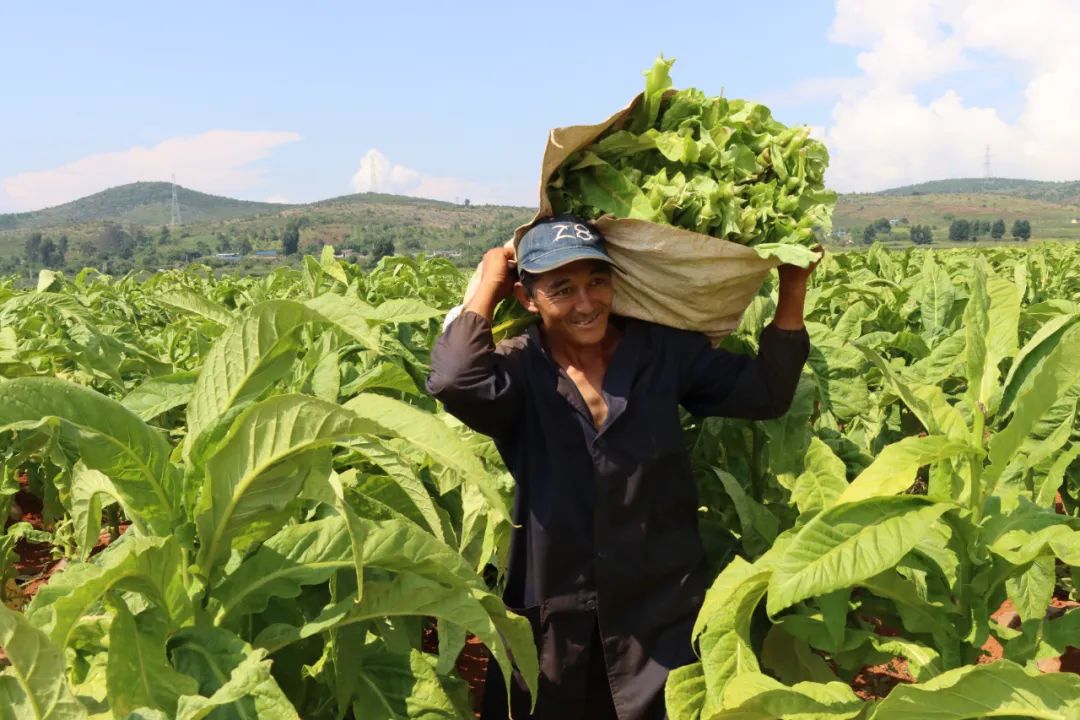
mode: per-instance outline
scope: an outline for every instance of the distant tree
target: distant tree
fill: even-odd
[[[50,268],[54,268],[58,267],[62,264],[62,260],[57,250],[55,242],[50,238],[45,238],[41,244],[40,250],[41,264],[45,267]]]
[[[217,252],[224,253],[232,252],[232,246],[228,237],[218,231],[215,236]]]
[[[407,252],[413,253],[417,253],[423,250],[423,246],[417,238],[411,237],[406,240],[403,245],[403,249]]]
[[[100,253],[106,256],[125,256],[125,251],[133,250],[133,247],[129,248],[133,243],[120,225],[114,222],[106,221],[103,226],[96,244]]]
[[[981,223],[977,220],[973,220],[969,222],[969,236],[971,241],[977,241],[979,237],[980,233]]]
[[[1024,241],[1030,240],[1031,230],[1030,221],[1026,220],[1015,220],[1011,230],[1011,235],[1015,238]]]
[[[198,256],[203,257],[207,257],[213,254],[213,249],[209,245],[209,244],[202,240],[200,240],[196,243],[195,250]]]
[[[993,224],[990,231],[991,237],[995,240],[1000,240],[1004,236],[1006,229],[1005,223],[1003,219],[998,219]]]
[[[971,239],[971,232],[969,220],[955,220],[950,224],[948,237],[950,241],[959,242],[965,242]]]
[[[291,218],[288,222],[281,238],[283,253],[285,256],[296,254],[299,247],[301,225],[298,218]]]
[[[24,246],[24,260],[25,264],[32,267],[41,265],[42,260],[41,248],[42,246],[42,234],[39,232],[33,232],[26,240]]]
[[[888,219],[884,218],[880,218],[875,220],[873,224],[874,229],[878,232],[887,233],[891,233],[892,226]]]
[[[251,254],[253,251],[253,247],[249,238],[245,234],[238,243],[236,250],[240,255],[245,256]]]
[[[466,198],[464,201],[464,206],[466,207],[470,207],[471,203],[469,198]]]
[[[171,239],[170,232],[168,226],[163,225],[160,232],[158,242],[159,245],[167,245],[171,243]]]
[[[65,234],[61,234],[56,243],[56,248],[59,255],[59,264],[62,265],[66,262],[66,258],[69,247],[69,237]]]
[[[920,245],[923,245],[932,243],[933,235],[931,227],[917,224],[910,227],[910,238],[912,243]]]
[[[873,243],[877,234],[877,231],[874,224],[870,224],[863,230],[862,239],[863,244],[868,245]]]
[[[79,254],[83,261],[89,261],[97,256],[98,248],[92,241],[83,241],[79,243]]]
[[[377,260],[395,253],[395,247],[393,241],[387,238],[382,238],[373,242],[371,249],[371,255],[373,260]]]

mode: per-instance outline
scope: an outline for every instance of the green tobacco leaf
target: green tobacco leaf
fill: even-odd
[[[406,403],[383,396],[367,393],[362,393],[344,404],[345,408],[388,429],[441,464],[459,473],[468,481],[475,484],[484,494],[496,515],[503,519],[510,520],[510,514],[490,475],[479,462],[466,442],[455,432],[435,416]]]
[[[404,571],[391,581],[369,581],[365,583],[363,598],[358,604],[354,598],[348,598],[326,610],[320,617],[300,628],[269,628],[256,639],[257,644],[274,652],[298,640],[326,631],[352,624],[385,617],[429,616],[458,625],[473,633],[491,650],[493,658],[503,668],[509,668],[511,655],[524,678],[531,694],[535,699],[538,670],[537,657],[531,627],[527,619],[510,614],[498,598],[485,592],[474,590],[464,593],[459,586],[446,586]]]
[[[91,390],[65,381],[48,378],[21,378],[0,383],[0,429],[57,426],[62,441],[71,444],[85,465],[108,475],[134,521],[146,525],[159,534],[166,535],[180,524],[179,474],[169,460],[171,447],[163,436],[117,402]]]
[[[988,665],[971,665],[951,670],[924,683],[913,685],[898,685],[869,715],[869,720],[975,720],[979,718],[1015,716],[1053,720],[1076,717],[1080,714],[1080,677],[1067,673],[1031,675],[1011,661],[1001,660]]]
[[[767,551],[775,539],[779,526],[779,521],[769,510],[746,494],[742,487],[732,475],[714,467],[715,472],[735,507],[741,527],[741,541],[744,549],[750,556],[755,557]]]
[[[167,660],[165,650],[169,627],[168,617],[161,611],[152,607],[134,616],[122,600],[112,604],[114,613],[109,632],[109,645],[107,675],[109,706],[114,713],[123,716],[141,707],[158,709],[174,717],[179,696],[197,693],[197,683],[193,678],[177,672]]]
[[[221,625],[247,614],[261,612],[272,598],[292,599],[298,596],[303,586],[326,581],[339,570],[351,567],[353,563],[352,550],[343,517],[333,517],[285,527],[266,541],[213,589],[211,595],[218,608],[214,623]]]
[[[390,652],[379,642],[362,649],[348,660],[357,662],[353,697],[349,699],[356,711],[355,717],[376,717],[391,720],[409,720],[415,718],[461,718],[460,699],[452,698],[432,665],[432,657],[412,648],[407,654]]]
[[[177,669],[199,681],[199,695],[185,695],[179,698],[176,720],[200,720],[207,717],[216,710],[226,710],[218,716],[250,720],[299,720],[299,715],[270,673],[271,663],[264,650],[253,648],[236,635],[217,628],[188,629],[177,635],[171,654],[173,662]]]
[[[845,464],[824,441],[815,436],[811,440],[805,457],[804,470],[797,478],[791,492],[792,500],[797,504],[801,518],[809,519],[817,513],[832,506],[848,487]]]
[[[199,436],[216,418],[244,400],[252,400],[289,369],[299,344],[298,329],[308,324],[327,321],[322,315],[297,302],[285,300],[274,300],[252,306],[239,316],[217,340],[208,354],[195,384],[187,410],[188,432],[184,450],[185,458],[189,458],[192,447]]]
[[[1025,439],[1045,413],[1060,397],[1080,379],[1080,364],[1075,359],[1080,356],[1080,325],[1075,325],[1061,337],[1057,345],[1046,355],[1041,364],[1028,378],[1022,389],[1018,393],[1012,418],[1006,427],[992,436],[989,442],[989,455],[990,465],[984,470],[983,481],[987,488],[984,496],[990,496],[997,481]]]
[[[873,497],[893,495],[903,492],[913,484],[919,467],[948,459],[959,457],[972,450],[968,445],[953,441],[946,437],[933,435],[924,437],[908,437],[885,447],[875,459],[840,495],[837,504],[855,502]]]
[[[665,685],[665,707],[669,720],[700,720],[701,712],[705,697],[705,681],[702,663],[696,662],[691,664],[677,668],[671,671]]]
[[[291,506],[303,487],[313,453],[367,434],[387,434],[386,429],[374,421],[360,417],[336,404],[303,395],[278,395],[251,406],[234,421],[228,434],[205,461],[206,473],[198,504],[196,521],[201,541],[198,562],[202,572],[211,577],[215,567],[227,557],[232,547],[243,548],[268,537],[278,530],[291,514]]]
[[[764,595],[768,584],[770,573],[768,569],[747,563],[736,556],[710,587],[692,633],[692,637],[699,646],[705,680],[705,699],[702,709],[703,716],[707,716],[711,709],[719,707],[723,689],[730,679],[746,672],[758,672],[759,666],[750,642],[750,622],[755,609]]]
[[[1005,417],[1012,412],[1016,399],[1021,389],[1027,386],[1034,370],[1041,366],[1047,355],[1054,350],[1068,332],[1080,322],[1080,314],[1068,314],[1050,319],[1040,327],[1014,358],[1007,377],[998,415]]]
[[[40,630],[34,628],[23,615],[0,604],[0,644],[8,663],[0,675],[0,714],[21,720],[82,720],[87,717],[86,709],[73,696],[67,679],[64,655]]]
[[[65,647],[77,622],[110,592],[130,591],[142,594],[167,612],[172,626],[180,626],[192,616],[193,612],[181,572],[180,549],[174,537],[152,538],[123,536],[122,540],[111,545],[90,563],[69,565],[63,572],[53,575],[48,584],[40,588],[27,609],[27,616],[35,626],[45,631],[58,646]]]
[[[192,313],[224,327],[230,325],[234,318],[234,313],[227,308],[193,291],[183,290],[173,290],[155,296],[156,300],[166,305]]]
[[[367,349],[372,350],[378,349],[380,345],[379,332],[371,323],[372,306],[355,297],[338,295],[334,293],[327,293],[303,302],[304,306],[314,311],[340,329]]]
[[[445,314],[443,310],[432,307],[419,300],[402,298],[387,300],[371,308],[368,320],[378,324],[394,324],[424,322],[431,319],[441,317]]]
[[[80,461],[74,465],[72,472],[71,499],[71,515],[75,528],[75,534],[79,552],[79,559],[85,561],[99,540],[103,504],[118,499],[118,492],[110,479],[103,473],[88,468]]]
[[[180,372],[168,375],[149,378],[134,388],[121,400],[121,404],[147,422],[167,411],[187,403],[194,388],[197,372]]]
[[[924,334],[928,341],[932,345],[951,330],[949,321],[956,295],[956,289],[953,285],[948,273],[935,259],[935,253],[931,251],[925,253],[924,264],[917,289],[920,299],[919,306]]]
[[[743,674],[731,681],[725,689],[721,709],[715,713],[703,714],[702,719],[774,720],[780,718],[795,720],[852,720],[862,714],[865,704],[846,684],[839,682],[820,683],[802,682],[789,687],[768,676],[756,672]]]
[[[774,258],[781,263],[806,268],[821,258],[821,254],[804,246],[785,243],[762,243],[753,246],[754,251],[762,258]]]
[[[1009,599],[1013,602],[1022,621],[1043,619],[1052,596],[1055,584],[1055,564],[1053,556],[1043,556],[1036,559],[1023,574],[1009,578],[1005,583]]]
[[[801,600],[855,585],[896,565],[917,543],[922,529],[951,507],[947,504],[931,502],[920,496],[878,497],[835,506],[816,516],[794,536],[779,555],[769,585],[767,608],[770,617]]]

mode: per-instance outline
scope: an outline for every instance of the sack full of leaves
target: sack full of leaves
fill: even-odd
[[[624,273],[616,273],[614,313],[707,333],[716,342],[733,330],[771,268],[786,262],[806,267],[819,256],[813,249],[829,230],[836,195],[823,186],[828,154],[823,144],[811,138],[807,127],[787,127],[773,119],[769,110],[759,103],[707,96],[698,89],[672,90],[669,72],[674,60],[659,58],[646,76],[646,89],[626,107],[597,125],[556,128],[550,134],[542,165],[538,218],[570,212],[593,220],[606,239],[609,253]],[[528,224],[515,231],[515,243],[528,228]]]

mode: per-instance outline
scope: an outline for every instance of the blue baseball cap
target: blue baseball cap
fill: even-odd
[[[516,253],[518,271],[537,274],[549,271],[578,260],[593,259],[615,265],[604,249],[604,239],[596,229],[581,218],[571,215],[559,215],[537,221],[519,240]]]

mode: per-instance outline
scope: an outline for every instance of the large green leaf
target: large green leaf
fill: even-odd
[[[509,520],[510,516],[505,503],[491,477],[461,437],[435,416],[408,404],[388,397],[367,393],[362,393],[344,404],[345,408],[390,430],[443,465],[459,473],[469,482],[476,484],[490,503],[493,512],[501,518]]]
[[[193,372],[180,372],[167,375],[149,378],[131,390],[120,402],[146,422],[169,410],[187,403],[193,390],[197,375]]]
[[[451,697],[443,680],[436,674],[432,657],[412,648],[407,654],[390,652],[380,643],[372,643],[349,657],[350,662],[357,661],[350,668],[354,690],[350,699],[356,717],[377,718],[388,720],[411,720],[415,718],[451,720],[462,717],[463,712],[471,712],[468,707],[462,707],[466,688],[459,686],[458,697]]]
[[[873,497],[895,495],[908,489],[914,482],[917,470],[922,466],[961,456],[972,450],[968,445],[937,435],[922,437],[908,437],[885,447],[875,459],[843,492],[837,500],[837,504],[855,502]]]
[[[132,519],[165,536],[180,524],[181,509],[179,473],[169,460],[171,447],[163,436],[117,402],[91,390],[65,381],[48,378],[20,378],[0,384],[0,429],[40,427],[54,427],[59,430],[61,441],[69,445],[87,467],[107,474]]]
[[[1060,397],[1080,379],[1080,364],[1075,359],[1080,356],[1080,325],[1074,325],[1063,335],[1058,343],[1044,358],[1040,366],[1032,372],[1018,394],[1011,420],[1007,426],[992,436],[989,442],[989,465],[984,472],[983,481],[987,486],[987,496],[992,491],[997,481],[1027,436],[1046,412],[1057,402]]]
[[[538,664],[531,626],[527,619],[510,614],[499,598],[479,590],[463,592],[460,586],[447,586],[404,571],[391,581],[369,581],[365,583],[363,598],[359,603],[349,597],[327,609],[319,618],[299,628],[272,626],[255,638],[257,644],[274,652],[300,639],[352,624],[386,617],[429,616],[463,627],[478,637],[488,648],[501,667],[509,669],[511,655],[524,678],[532,696],[536,697]]]
[[[952,283],[948,273],[936,260],[934,252],[926,252],[919,284],[920,302],[920,311],[924,334],[931,343],[948,333],[950,329],[950,317],[956,295],[956,288]]]
[[[711,710],[719,707],[724,687],[730,679],[746,672],[758,672],[759,666],[750,642],[750,624],[753,613],[766,591],[771,572],[757,563],[752,565],[736,556],[709,589],[691,635],[699,645],[705,682],[705,699],[701,709],[704,716]]]
[[[877,497],[835,506],[816,516],[793,537],[777,558],[768,591],[767,610],[773,616],[798,601],[855,585],[896,565],[917,543],[923,528],[949,509],[949,504],[932,502],[921,496]]]
[[[869,720],[973,720],[990,717],[1017,717],[1059,720],[1080,716],[1080,677],[1067,673],[1031,675],[1012,662],[1001,660],[988,665],[971,665],[949,671],[922,684],[897,686],[870,714]]]
[[[79,460],[72,469],[71,502],[70,510],[81,560],[85,561],[99,540],[103,504],[118,499],[118,492],[110,479],[105,474],[87,467]]]
[[[156,301],[193,314],[222,326],[227,326],[232,322],[234,315],[229,309],[193,291],[178,289],[156,295]]]
[[[808,519],[817,513],[833,505],[848,487],[845,464],[824,441],[815,436],[811,441],[806,453],[803,472],[796,478],[792,491],[792,499],[798,506],[801,518]]]
[[[299,345],[298,330],[306,324],[327,321],[322,315],[297,302],[285,300],[273,300],[253,306],[240,315],[217,340],[207,355],[194,387],[187,409],[188,434],[185,446],[185,457],[189,456],[195,440],[219,416],[238,403],[255,398],[288,369]]]
[[[342,517],[334,517],[285,527],[270,538],[228,575],[212,590],[211,597],[217,608],[215,622],[221,625],[247,614],[261,612],[272,598],[290,599],[299,595],[303,586],[324,582],[340,569],[347,569],[353,565],[352,548]]]
[[[33,624],[47,633],[57,646],[66,647],[75,624],[111,591],[140,593],[168,613],[171,625],[176,628],[191,619],[193,612],[183,574],[180,549],[174,537],[152,538],[125,536],[87,563],[69,565],[63,572],[52,576],[49,583],[41,587],[27,609],[27,615]]]
[[[197,684],[194,679],[175,670],[167,660],[165,651],[169,627],[168,617],[159,609],[151,607],[135,616],[122,600],[112,603],[114,615],[110,626],[107,677],[109,704],[114,714],[121,717],[143,706],[160,710],[171,717],[176,715],[177,701],[180,695],[197,693]]]
[[[51,643],[45,634],[32,626],[23,615],[0,604],[0,644],[8,663],[0,674],[0,716],[21,720],[82,720],[87,717],[86,709],[74,697],[68,684],[63,653]]]
[[[704,702],[706,686],[702,663],[697,662],[671,670],[665,685],[665,709],[670,720],[699,720]]]
[[[336,404],[303,395],[278,395],[253,405],[239,415],[226,436],[205,461],[205,476],[197,507],[196,521],[200,539],[198,564],[208,578],[234,547],[242,549],[268,537],[278,530],[290,516],[293,504],[303,487],[314,452],[370,434],[387,434],[386,429],[373,420],[362,418]]]
[[[176,638],[171,653],[172,661],[178,670],[196,679],[199,684],[199,695],[191,694],[179,697],[176,720],[200,720],[214,713],[216,717],[244,720],[299,720],[299,715],[270,673],[271,663],[263,649],[254,649],[235,634],[217,628],[200,628],[182,631]]]
[[[852,720],[860,716],[865,705],[846,684],[838,682],[823,683],[801,682],[789,687],[768,676],[758,673],[746,673],[732,680],[725,689],[721,708],[715,712],[702,715],[703,719],[754,720],[774,720],[778,718],[789,720]]]

